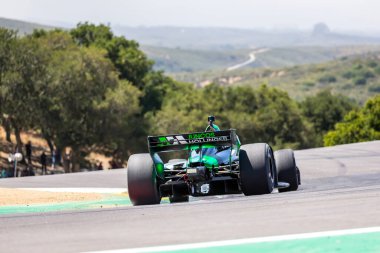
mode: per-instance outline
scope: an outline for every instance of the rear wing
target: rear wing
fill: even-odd
[[[175,134],[163,136],[148,136],[148,147],[150,152],[152,153],[170,151],[176,151],[189,149],[193,146],[201,146],[206,144],[216,146],[231,146],[236,145],[237,141],[236,131],[234,128],[229,130],[220,131],[212,132],[203,132],[180,134]]]

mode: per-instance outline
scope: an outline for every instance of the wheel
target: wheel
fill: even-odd
[[[172,195],[168,197],[170,198],[169,199],[170,203],[186,202],[190,201],[189,200],[189,196],[188,195],[184,195],[178,196]]]
[[[286,188],[279,189],[279,193],[280,192],[294,191],[298,189],[298,186],[300,182],[300,174],[295,162],[294,154],[292,150],[290,149],[283,149],[285,150],[281,150],[274,152],[274,154],[276,165],[278,177],[278,181],[283,182],[289,183],[290,186]]]
[[[138,205],[159,204],[161,200],[161,197],[159,192],[156,174],[152,159],[150,155],[146,153],[142,154],[135,154],[130,157],[128,161],[127,169],[128,183],[128,191],[129,197],[133,205]]]
[[[274,179],[275,171],[274,162],[273,158],[272,151],[269,145],[265,143],[258,143],[254,144],[250,144],[241,146],[239,154],[240,175],[242,190],[245,195],[250,195],[267,194],[272,192],[274,187]]]

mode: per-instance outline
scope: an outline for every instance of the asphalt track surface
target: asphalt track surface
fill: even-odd
[[[230,195],[215,197],[193,198],[189,203],[167,204],[133,207],[123,207],[107,209],[95,209],[78,211],[23,214],[10,214],[0,216],[0,252],[80,252],[179,244],[281,235],[380,226],[380,141],[298,151],[296,151],[296,160],[302,175],[302,184],[297,192],[283,193],[247,197],[242,195]],[[0,187],[110,187],[126,187],[126,170],[120,170],[106,172],[92,172],[86,173],[0,180]]]

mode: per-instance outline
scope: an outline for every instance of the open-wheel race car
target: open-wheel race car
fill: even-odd
[[[170,203],[188,201],[190,195],[196,196],[243,193],[247,196],[251,195],[268,194],[272,192],[275,187],[280,192],[293,191],[297,190],[300,183],[300,172],[296,164],[292,149],[285,149],[274,152],[268,143],[258,143],[241,145],[235,129],[222,131],[189,133],[185,134],[176,134],[164,136],[148,136],[148,143],[149,153],[135,154],[129,158],[127,168],[129,197],[134,205],[159,204],[162,197],[169,197]],[[174,159],[176,154],[181,155],[181,159]],[[164,162],[165,157],[169,162]]]

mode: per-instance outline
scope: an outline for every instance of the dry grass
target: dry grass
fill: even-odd
[[[102,195],[93,193],[81,193],[51,192],[47,192],[32,190],[25,190],[4,188],[0,188],[0,206],[22,205],[41,204],[58,203],[76,201],[89,201],[98,200],[102,199]]]
[[[28,131],[26,132],[22,132],[21,135],[21,139],[23,143],[28,143],[26,142],[30,141],[32,142],[34,146],[39,147],[42,149],[48,149],[48,146],[46,142],[37,132],[32,131]],[[6,134],[4,129],[2,128],[4,127],[0,127],[0,140],[1,142],[5,142],[6,140],[5,141]],[[11,134],[11,139],[12,143],[16,143],[16,139],[14,134]]]
[[[24,144],[31,140],[33,148],[33,152],[32,156],[37,157],[41,154],[42,150],[49,151],[49,147],[47,144],[45,139],[43,139],[39,133],[35,131],[27,131],[21,133],[21,139]],[[7,161],[8,155],[14,151],[16,140],[15,136],[12,132],[11,137],[12,144],[6,141],[6,133],[3,127],[0,126],[0,168],[1,166],[1,161]],[[100,164],[98,163],[102,161],[103,169],[110,169],[109,161],[111,161],[113,157],[107,157],[102,154],[91,152],[86,158],[90,161],[95,164]],[[39,166],[39,163],[33,162],[34,166]],[[5,164],[2,165],[5,166]]]

